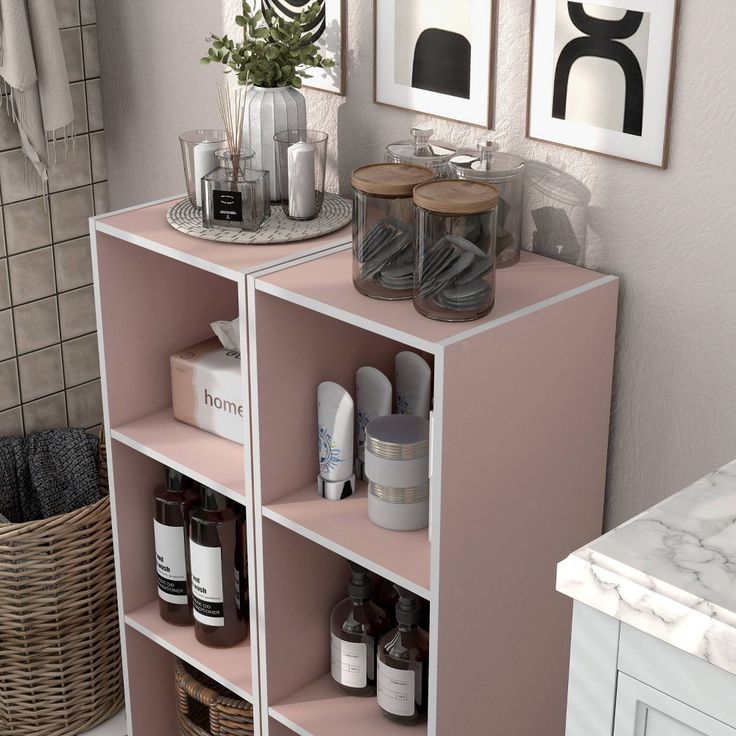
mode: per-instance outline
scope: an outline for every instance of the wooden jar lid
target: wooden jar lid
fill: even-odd
[[[481,182],[466,180],[438,180],[425,183],[418,186],[414,189],[413,200],[415,205],[432,213],[451,216],[477,214],[489,211],[498,206],[499,194],[497,188],[493,185]]]
[[[351,181],[353,187],[360,192],[373,195],[389,197],[410,197],[416,186],[432,180],[433,172],[427,167],[409,164],[385,163],[378,163],[357,168],[352,172]]]

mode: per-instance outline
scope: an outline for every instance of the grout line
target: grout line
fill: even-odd
[[[94,285],[90,283],[62,291],[49,294],[45,296],[34,299],[14,305],[8,308],[14,308],[24,307],[56,296],[65,295]],[[82,333],[86,335],[91,333]],[[67,338],[71,340],[75,338]],[[83,336],[81,333],[79,337]],[[50,245],[45,247],[51,247]]]
[[[35,195],[19,199],[12,202],[3,202],[3,208],[36,199],[41,199],[47,195],[42,194],[40,195]],[[79,190],[93,185],[90,183],[87,184],[79,185],[63,189],[56,192],[49,192],[48,197],[50,199],[56,195],[71,191]],[[90,134],[85,133],[78,136],[83,137]],[[20,149],[11,149],[14,150],[22,150]]]
[[[58,297],[59,291],[56,262],[56,249],[52,247],[52,260],[54,275],[54,285],[56,293],[57,319],[60,340],[59,347],[62,376],[62,380],[64,403],[65,425],[69,426],[69,414],[66,390],[66,371],[64,361],[64,355],[61,346],[62,331],[61,318],[61,308]],[[54,242],[54,230],[53,219],[51,215],[51,211],[49,211],[49,223],[52,245]]]
[[[66,394],[69,389],[74,389],[91,384],[100,380],[99,377],[68,387],[64,387],[59,390],[40,396],[25,402],[22,401],[18,404],[7,408],[10,409],[20,407],[55,396],[59,394],[64,394],[65,404],[66,407]],[[100,423],[98,422],[89,426],[95,426]],[[54,347],[53,345],[48,347]]]
[[[4,258],[7,275],[8,285],[8,294],[10,302],[11,319],[13,335],[13,344],[18,391],[18,398],[21,409],[20,413],[22,434],[25,435],[25,419],[22,407],[22,401],[18,357],[17,333],[16,329],[14,307],[12,292],[12,286],[10,277],[9,258],[7,254],[7,249],[8,243],[5,220],[4,205],[3,207],[3,215],[0,219],[2,222],[3,236],[6,254]],[[0,201],[2,201],[1,196],[0,192]]]
[[[18,358],[27,356],[40,351],[45,350],[56,345],[62,345],[91,336],[96,334],[96,330],[92,330],[66,339],[59,338],[58,340],[44,346],[25,351],[18,352],[13,356]],[[57,302],[57,313],[58,311],[58,300]],[[78,386],[82,384],[74,384]]]

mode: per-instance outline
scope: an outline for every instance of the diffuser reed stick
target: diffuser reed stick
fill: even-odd
[[[218,110],[222,120],[227,140],[227,147],[232,165],[233,177],[233,183],[237,183],[239,173],[242,150],[243,136],[243,126],[245,115],[245,106],[247,90],[247,81],[246,85],[233,89],[231,85],[218,83],[216,87],[217,91],[217,102]]]

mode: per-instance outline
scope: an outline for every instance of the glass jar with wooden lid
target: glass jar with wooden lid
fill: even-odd
[[[433,177],[432,170],[421,166],[404,164],[380,163],[357,168],[352,175],[352,184],[354,191],[353,222],[353,284],[359,292],[369,297],[386,300],[411,299],[413,294],[414,266],[414,207],[411,194],[417,185],[430,181]]]
[[[482,182],[467,180],[431,181],[415,187],[413,196],[416,212],[415,274],[413,299],[415,308],[424,316],[442,321],[459,322],[481,318],[492,310],[495,297],[496,224],[499,195],[495,186]]]

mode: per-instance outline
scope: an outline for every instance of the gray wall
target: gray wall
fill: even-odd
[[[66,145],[57,142],[58,164],[50,169],[48,203],[40,194],[39,186],[21,151],[17,130],[5,110],[5,97],[0,97],[0,246],[0,436],[66,426],[96,427],[102,420],[97,346],[87,217],[108,210],[105,155],[94,5],[90,0],[55,0],[74,102],[76,139]]]
[[[500,5],[495,132],[501,148],[562,166],[593,192],[586,265],[622,277],[621,303],[608,488],[607,525],[619,523],[736,456],[736,290],[733,285],[736,263],[735,152],[731,143],[736,110],[736,67],[731,60],[731,30],[736,24],[736,2],[715,0],[705,3],[683,2],[672,124],[670,168],[663,171],[525,139],[530,0],[504,0]],[[106,112],[114,127],[108,126],[114,207],[182,191],[176,136],[187,127],[216,121],[210,79],[197,63],[206,33],[222,27],[213,3],[188,3],[186,14],[171,0],[154,3],[140,1],[106,4],[101,18]],[[384,144],[403,136],[420,116],[372,104],[372,3],[368,0],[347,0],[350,62],[347,99],[308,90],[309,125],[329,131],[333,139],[330,187],[346,192],[353,167],[381,158]],[[477,137],[477,128],[434,120],[439,137],[470,144]],[[223,0],[225,17],[231,17],[238,0]]]
[[[109,181],[111,206],[117,209],[185,191],[178,134],[193,128],[221,127],[215,101],[215,81],[221,78],[219,70],[197,63],[208,47],[206,37],[212,32],[218,33],[222,26],[220,2],[211,0],[188,1],[174,0],[108,0],[98,3],[100,56],[103,80],[103,101],[108,140],[115,142],[108,147],[109,170],[116,173]]]

